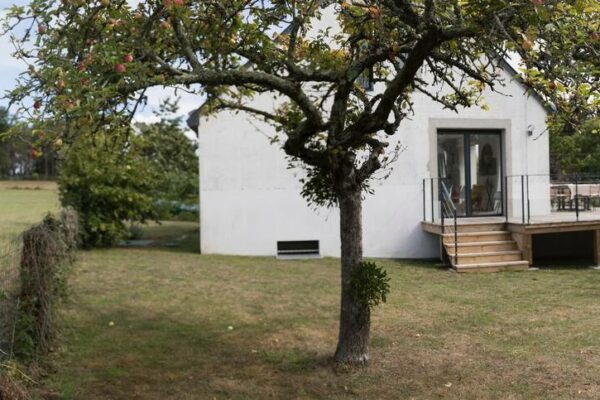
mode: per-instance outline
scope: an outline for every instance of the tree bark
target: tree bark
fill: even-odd
[[[361,190],[358,188],[344,191],[338,196],[340,213],[341,259],[341,311],[338,343],[335,358],[337,362],[357,364],[366,364],[369,360],[370,320],[370,311],[368,306],[356,302],[352,297],[350,286],[350,279],[352,271],[362,260],[362,205]]]

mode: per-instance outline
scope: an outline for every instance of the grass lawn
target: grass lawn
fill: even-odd
[[[600,372],[600,272],[583,269],[558,269],[519,273],[459,275],[438,269],[430,263],[383,261],[392,277],[392,292],[387,304],[374,312],[371,367],[347,372],[333,367],[329,360],[336,343],[338,302],[338,260],[282,261],[266,258],[208,256],[151,249],[84,252],[72,279],[73,297],[64,310],[64,343],[55,357],[58,372],[50,380],[67,399],[147,399],[380,398],[531,399],[600,398]]]
[[[557,267],[534,272],[460,275],[436,268],[432,263],[380,260],[390,272],[392,291],[387,304],[374,310],[372,333],[372,363],[367,369],[347,370],[334,367],[330,359],[336,344],[339,295],[338,260],[278,261],[272,258],[252,258],[197,255],[187,245],[180,248],[118,249],[82,252],[71,279],[71,298],[61,309],[62,343],[52,357],[54,371],[45,382],[58,390],[65,399],[264,399],[268,398],[367,399],[600,399],[600,272],[582,268]],[[190,225],[167,224],[148,228],[146,236],[161,239],[191,235]]]
[[[41,220],[47,212],[58,210],[58,195],[56,184],[52,182],[34,181],[0,181],[0,244],[6,243],[31,225]]]

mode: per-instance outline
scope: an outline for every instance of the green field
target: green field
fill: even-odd
[[[372,333],[372,363],[368,368],[350,370],[334,366],[330,359],[336,343],[339,288],[338,260],[280,261],[270,258],[200,256],[188,245],[179,248],[118,249],[81,252],[71,279],[71,298],[61,309],[62,342],[52,357],[53,372],[44,383],[56,389],[64,399],[351,399],[600,399],[600,272],[584,268],[551,268],[535,272],[457,275],[429,263],[381,260],[390,274],[392,290],[387,303],[374,311]],[[145,235],[152,237],[178,237],[191,230],[189,225],[172,224],[149,228]],[[38,202],[52,208],[56,202],[40,192]],[[33,192],[22,191],[27,199]]]
[[[46,213],[50,211],[56,211],[58,208],[58,194],[55,184],[46,182],[38,182],[26,184],[21,182],[0,182],[0,245],[15,238],[20,233],[31,225],[41,220]]]

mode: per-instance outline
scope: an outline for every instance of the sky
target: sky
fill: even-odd
[[[0,36],[0,98],[0,107],[8,107],[8,102],[4,97],[7,91],[15,87],[15,81],[19,74],[26,70],[26,66],[18,60],[11,56],[14,50],[12,45],[8,36]],[[153,113],[163,99],[176,97],[175,92],[171,89],[160,88],[156,87],[148,91],[149,103],[147,107],[137,113],[135,120],[139,122],[152,122],[156,120]],[[180,97],[179,104],[179,114],[185,117],[188,113],[201,105],[203,100],[198,96],[192,95],[179,91],[176,95]],[[12,4],[19,6],[23,6],[28,4],[30,0],[0,0],[0,19],[6,15],[6,9]],[[136,0],[127,0],[131,3],[136,4]]]

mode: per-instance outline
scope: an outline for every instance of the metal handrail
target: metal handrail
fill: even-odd
[[[443,180],[440,179],[441,207],[442,236],[442,239],[445,232],[445,216],[448,212],[453,218],[454,232],[454,262],[456,266],[458,263],[458,243],[457,210],[455,205],[451,198],[451,195]]]

